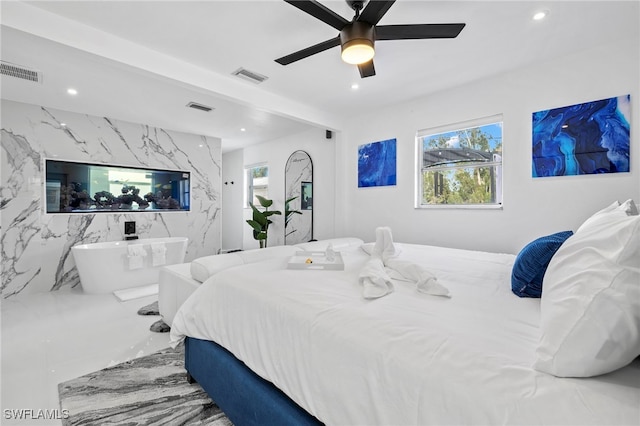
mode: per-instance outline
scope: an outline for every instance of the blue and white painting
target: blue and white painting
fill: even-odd
[[[569,106],[532,113],[533,150],[532,155],[532,177],[540,177],[629,172],[630,165],[630,94]]]
[[[358,187],[387,186],[396,185],[396,138],[362,145],[358,146]]]

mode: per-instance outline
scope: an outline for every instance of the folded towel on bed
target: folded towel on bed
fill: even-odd
[[[385,260],[396,255],[396,250],[392,240],[391,229],[387,227],[378,227],[376,230],[376,241],[371,253],[371,258],[365,265],[361,271],[359,277],[359,281],[363,287],[363,297],[367,299],[372,299],[381,297],[391,293],[394,289],[391,279],[385,270]]]
[[[381,259],[373,257],[367,262],[361,271],[359,277],[359,281],[363,288],[363,294],[364,298],[369,299],[379,298],[394,291],[393,284],[386,272]]]
[[[400,248],[394,245],[390,227],[377,227],[376,232],[376,241],[370,252],[371,259],[365,266],[361,272],[359,281],[363,284],[363,294],[365,298],[375,298],[383,296],[393,291],[393,285],[389,274],[394,274],[393,278],[414,283],[419,292],[431,295],[447,297],[451,297],[448,289],[439,283],[435,275],[417,263],[399,260]]]
[[[139,269],[143,268],[144,262],[144,257],[146,257],[147,253],[145,249],[143,244],[130,244],[127,246],[129,269],[132,270]]]
[[[386,263],[391,258],[395,257],[399,254],[400,250],[394,245],[392,235],[391,229],[388,227],[377,227],[376,230],[376,241],[371,254],[372,257],[378,257],[382,259],[383,263]]]
[[[439,283],[435,275],[420,265],[412,262],[395,259],[391,259],[385,264],[388,268],[398,272],[405,280],[416,283],[417,289],[420,292],[436,296],[451,297],[448,289]]]

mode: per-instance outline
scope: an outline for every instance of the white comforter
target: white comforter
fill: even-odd
[[[272,382],[302,407],[328,425],[491,424],[640,424],[640,366],[637,362],[612,374],[590,379],[561,379],[533,370],[534,353],[539,337],[539,299],[519,299],[510,292],[510,272],[515,256],[403,244],[396,244],[401,248],[399,258],[414,261],[429,269],[452,294],[450,299],[419,293],[411,283],[396,281],[394,292],[375,300],[364,300],[357,276],[369,257],[359,246],[342,250],[346,271],[287,270],[285,257],[227,269],[211,277],[186,301],[175,317],[171,332],[172,344],[176,345],[186,336],[215,341],[228,349],[260,376]]]

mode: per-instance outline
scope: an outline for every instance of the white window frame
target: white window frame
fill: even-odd
[[[425,168],[423,165],[423,138],[431,136],[436,136],[443,133],[453,132],[463,130],[494,124],[500,124],[502,128],[502,137],[504,136],[503,119],[502,113],[496,115],[420,130],[416,134],[416,154],[415,209],[502,209],[503,203],[503,179],[504,143],[501,144],[501,151],[498,159],[494,154],[494,161],[462,163],[459,164],[453,163],[430,166]],[[423,174],[425,170],[434,171],[451,171],[463,168],[478,168],[481,167],[495,167],[496,181],[495,196],[497,200],[493,203],[465,204],[432,204],[423,202]]]
[[[260,163],[247,166],[244,167],[244,178],[245,182],[244,187],[244,208],[250,208],[249,202],[252,202],[257,208],[261,208],[260,204],[254,196],[255,190],[256,188],[263,189],[260,194],[268,198],[268,185],[269,167],[267,163]],[[255,179],[252,178],[253,170],[259,168],[267,168],[267,175],[264,182],[256,185]]]

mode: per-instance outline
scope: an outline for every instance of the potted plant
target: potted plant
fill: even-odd
[[[245,221],[253,228],[253,233],[254,239],[258,240],[260,244],[260,248],[264,248],[267,247],[268,228],[270,223],[274,223],[268,218],[273,215],[281,215],[281,212],[277,210],[269,210],[273,203],[273,201],[259,195],[255,195],[264,210],[262,211],[255,207],[253,203],[249,203],[253,212],[253,219]]]

